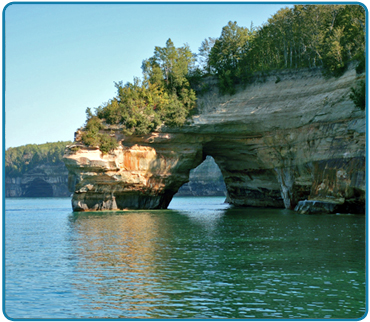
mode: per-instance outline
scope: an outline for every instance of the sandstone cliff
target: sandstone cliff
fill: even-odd
[[[5,181],[5,197],[9,198],[10,197],[69,197],[71,194],[68,189],[68,171],[64,164],[55,165],[45,164],[41,164],[25,173],[15,177],[6,176]]]
[[[235,205],[246,206],[281,207],[292,209],[301,201],[308,200],[304,204],[300,203],[296,211],[311,212],[314,205],[325,204],[321,211],[347,211],[364,212],[365,201],[365,112],[357,109],[349,97],[352,88],[358,79],[363,79],[365,75],[356,75],[355,69],[350,69],[340,78],[324,78],[319,70],[284,71],[274,75],[256,78],[252,84],[240,89],[232,96],[220,96],[213,80],[209,78],[210,91],[198,99],[199,114],[192,117],[188,125],[181,128],[165,128],[145,136],[135,136],[125,137],[118,126],[111,126],[106,132],[122,143],[113,153],[103,154],[96,148],[87,148],[81,142],[81,130],[76,132],[74,144],[67,148],[64,160],[69,172],[69,188],[73,191],[72,206],[75,211],[138,208],[166,208],[174,195],[189,178],[189,171],[199,165],[208,155],[213,157],[221,170],[228,191],[227,201]]]
[[[31,167],[27,167],[30,158],[29,153],[23,154],[18,166],[27,170],[23,171],[12,171],[15,167],[11,168],[9,160],[6,160],[5,174],[5,198],[20,197],[70,197],[71,193],[68,189],[68,170],[63,162],[59,162],[49,163],[42,159],[32,163]],[[205,196],[226,195],[226,188],[220,170],[211,157],[208,157],[201,165],[190,172],[189,183],[181,187],[177,195],[182,196]],[[58,156],[58,160],[62,159],[64,152]],[[47,143],[51,146],[59,143]]]

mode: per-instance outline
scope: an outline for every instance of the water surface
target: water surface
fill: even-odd
[[[110,212],[71,213],[70,199],[41,198],[37,199],[6,199],[5,230],[6,245],[5,254],[5,312],[9,318],[53,319],[78,318],[235,318],[242,319],[265,318],[332,318],[359,319],[365,314],[365,217],[357,215],[300,215],[288,210],[249,208],[233,208],[223,202],[223,197],[177,197],[171,202],[169,210]]]

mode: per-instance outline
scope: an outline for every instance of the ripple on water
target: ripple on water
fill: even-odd
[[[181,198],[170,205],[173,210],[69,214],[69,200],[49,200],[40,205],[29,200],[6,201],[6,313],[13,318],[82,318],[253,318],[346,318],[360,318],[365,312],[365,219],[360,216],[301,216],[285,211],[269,209],[232,209],[219,198]],[[206,206],[198,207],[202,200]]]

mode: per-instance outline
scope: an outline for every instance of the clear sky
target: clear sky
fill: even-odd
[[[288,5],[282,3],[272,4],[229,3],[223,4],[138,4],[116,3],[110,4],[23,4],[10,4],[5,9],[5,123],[6,148],[33,143],[39,144],[49,142],[73,140],[75,130],[84,124],[86,108],[98,106],[117,95],[113,82],[124,81],[132,81],[134,76],[141,77],[141,64],[143,60],[152,56],[155,46],[164,47],[167,39],[171,38],[177,48],[187,43],[193,52],[197,52],[202,41],[208,37],[219,37],[222,29],[229,21],[237,21],[239,26],[250,27],[252,21],[255,26],[260,26],[281,8]]]

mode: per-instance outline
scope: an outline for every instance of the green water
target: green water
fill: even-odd
[[[95,213],[71,213],[69,199],[6,199],[5,259],[5,314],[11,318],[53,319],[124,318],[151,318],[164,319],[183,318],[202,319],[206,318],[253,319],[258,318],[359,319],[366,313],[365,252],[365,217],[357,215],[300,215],[287,210],[248,208],[230,208],[220,197],[174,198],[169,210]]]

